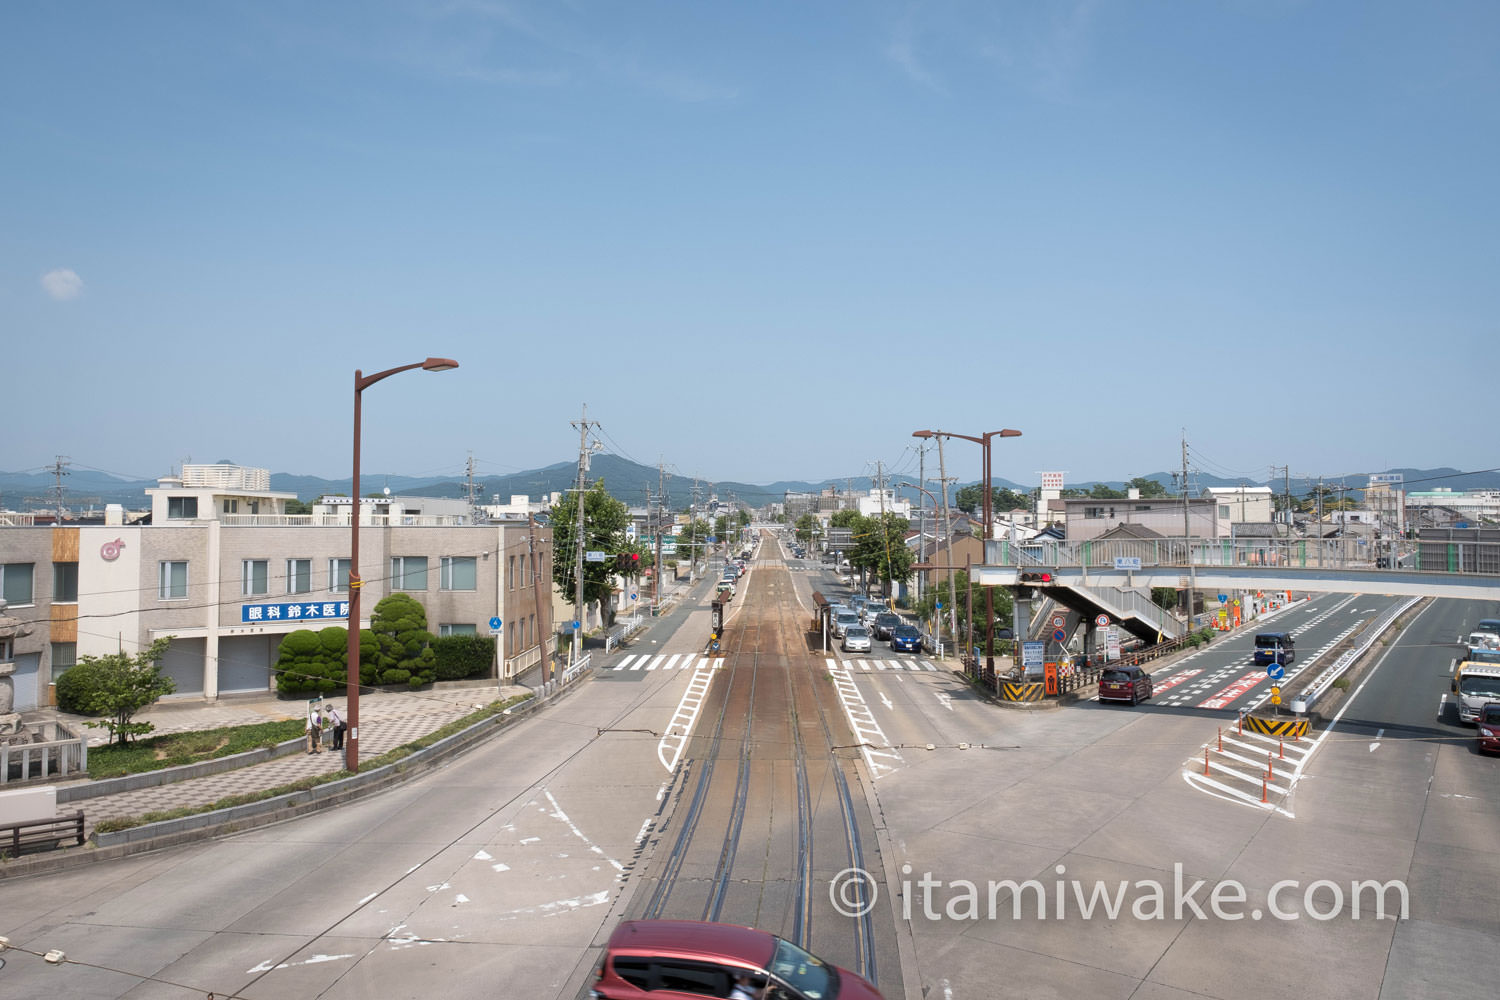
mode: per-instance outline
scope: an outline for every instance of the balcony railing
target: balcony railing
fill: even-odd
[[[350,519],[347,511],[342,513],[312,514],[261,514],[225,515],[220,518],[221,525],[240,527],[350,527]],[[472,524],[466,515],[437,515],[375,514],[366,512],[362,514],[360,523],[362,527],[420,526],[424,527],[463,526]]]

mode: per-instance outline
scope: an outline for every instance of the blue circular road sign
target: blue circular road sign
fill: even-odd
[[[1267,667],[1267,673],[1270,679],[1278,681],[1282,679],[1285,675],[1285,669],[1280,663],[1273,663]]]
[[[573,630],[577,631],[580,627],[580,623],[578,620],[574,620],[571,624]]]

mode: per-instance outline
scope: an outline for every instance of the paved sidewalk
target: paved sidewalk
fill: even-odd
[[[302,752],[216,774],[88,799],[78,803],[85,813],[85,833],[91,835],[97,822],[155,811],[207,805],[229,796],[278,787],[306,777],[342,770],[344,753],[331,751],[331,734],[325,734],[323,753]],[[528,692],[527,688],[516,686],[497,689],[492,683],[483,686],[447,688],[415,692],[372,692],[360,696],[360,757],[364,761],[425,735],[492,702]],[[215,703],[185,702],[158,704],[135,718],[156,725],[155,735],[302,718],[307,702],[267,696],[228,696]],[[60,717],[54,709],[26,714],[28,721]],[[347,702],[341,697],[325,700],[342,712]],[[107,735],[89,738],[91,747],[106,741]],[[78,718],[67,716],[75,725]]]

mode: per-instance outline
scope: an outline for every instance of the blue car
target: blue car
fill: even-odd
[[[916,627],[908,625],[901,625],[891,631],[890,645],[893,651],[920,653],[922,645],[921,633]]]

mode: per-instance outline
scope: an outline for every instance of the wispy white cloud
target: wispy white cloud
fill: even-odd
[[[893,28],[885,49],[885,55],[909,78],[917,84],[940,93],[947,93],[941,82],[922,62],[917,49],[917,32],[912,19],[909,15],[900,19]]]
[[[1038,95],[1053,101],[1071,101],[1075,95],[1079,78],[1087,69],[1092,55],[1096,32],[1098,3],[1094,0],[1080,0],[1069,5],[1045,6],[1037,9],[1045,12],[1045,19],[1039,24],[1009,23],[998,26],[998,35],[982,43],[978,49],[982,56],[1016,74],[1021,84]]]
[[[42,275],[40,280],[43,290],[55,301],[65,301],[73,299],[81,295],[84,289],[83,279],[71,268],[57,268]]]

